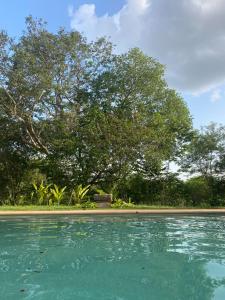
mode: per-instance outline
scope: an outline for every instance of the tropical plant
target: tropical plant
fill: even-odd
[[[56,201],[59,206],[60,204],[60,203],[63,198],[65,194],[65,192],[66,186],[62,188],[58,187],[55,183],[53,186],[54,187],[50,189],[51,192],[53,197],[52,200],[52,201],[54,205]]]
[[[73,189],[73,190],[71,194],[71,199],[73,203],[77,203],[80,204],[84,199],[88,192],[90,188],[90,185],[88,185],[84,187],[83,187],[82,184],[78,185]]]
[[[53,184],[44,185],[44,184],[43,180],[38,186],[36,183],[33,183],[33,186],[35,190],[35,192],[37,199],[39,205],[45,204],[49,204],[50,199],[52,195],[51,191],[50,190],[50,186]]]

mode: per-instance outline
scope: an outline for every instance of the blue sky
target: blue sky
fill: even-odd
[[[124,0],[110,0],[112,1],[96,0],[93,1],[87,0],[86,1],[80,0],[18,0],[0,0],[0,28],[7,30],[9,34],[14,36],[18,36],[24,28],[24,21],[27,15],[31,15],[35,17],[40,17],[44,19],[48,22],[49,29],[53,31],[57,30],[61,26],[70,29],[70,18],[68,13],[68,9],[71,5],[75,8],[79,7],[85,3],[90,4],[94,2],[96,5],[96,12],[100,15],[107,13],[107,12],[111,14],[115,13],[124,5]]]
[[[156,58],[167,67],[166,77],[169,85],[175,88],[184,98],[187,103],[193,117],[193,122],[195,127],[206,125],[211,121],[225,124],[225,23],[224,19],[225,0],[175,0],[171,1],[165,0],[94,0],[22,0],[18,1],[12,0],[0,0],[0,28],[7,30],[10,35],[15,37],[19,36],[24,28],[25,17],[31,14],[35,17],[41,17],[47,21],[49,30],[55,31],[61,26],[82,31],[90,40],[102,35],[110,36],[113,43],[118,44],[118,51],[125,51],[134,46],[138,46],[147,54]]]

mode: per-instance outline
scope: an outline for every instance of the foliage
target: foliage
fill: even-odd
[[[100,195],[106,195],[107,194],[103,189],[95,188],[95,191]]]
[[[53,182],[62,186],[70,184],[95,184],[102,183],[110,185],[133,171],[143,172],[147,177],[160,172],[164,160],[172,159],[182,151],[182,146],[191,127],[191,119],[186,105],[181,97],[175,91],[168,88],[164,78],[164,67],[158,62],[152,58],[147,56],[138,49],[132,49],[128,52],[121,55],[113,53],[111,43],[102,38],[90,43],[78,32],[67,32],[61,29],[56,33],[52,33],[47,30],[45,22],[28,17],[26,21],[27,28],[18,41],[12,40],[4,32],[0,36],[0,117],[2,121],[1,135],[7,131],[6,145],[11,152],[16,151],[17,155],[26,157],[31,164],[38,162],[42,172]]]
[[[81,204],[88,192],[90,188],[90,185],[88,185],[84,187],[83,187],[82,184],[78,185],[73,189],[71,196],[72,202],[76,204],[77,202],[77,204]]]
[[[135,206],[135,205],[131,200],[130,198],[127,203],[126,201],[125,201],[121,199],[115,199],[111,205],[112,208],[134,208]]]
[[[211,194],[210,187],[208,184],[208,181],[203,177],[196,177],[189,179],[186,183],[186,187],[188,194],[190,198],[191,204],[195,206],[204,203],[210,203],[211,198]]]
[[[50,189],[50,190],[52,194],[52,198],[51,200],[53,201],[51,201],[54,205],[55,203],[56,202],[59,206],[61,202],[61,201],[65,195],[65,192],[66,186],[60,189],[60,187],[59,187],[55,184],[54,183],[53,188]]]
[[[151,180],[145,178],[141,175],[137,174],[129,177],[117,186],[117,194],[124,199],[128,199],[130,198],[138,204],[143,204],[145,203],[151,205],[155,204],[159,205],[184,206],[188,204],[188,199],[186,193],[185,187],[185,183],[181,180],[179,180],[176,176],[171,174],[165,177],[154,178]]]
[[[84,209],[93,209],[97,207],[95,202],[91,202],[90,200],[86,201],[81,203],[81,208]]]
[[[41,205],[58,204],[74,204],[87,207],[95,206],[90,202],[95,186],[101,187],[98,192],[111,191],[117,199],[113,205],[118,207],[133,206],[129,199],[136,203],[179,206],[192,205],[225,205],[225,128],[213,123],[199,131],[192,129],[191,117],[184,101],[176,91],[169,88],[164,77],[164,67],[157,61],[136,48],[122,54],[116,54],[111,43],[103,38],[90,43],[78,32],[68,32],[62,29],[55,33],[47,31],[45,22],[28,17],[26,21],[26,29],[19,39],[13,40],[4,32],[0,32],[0,204],[24,205],[37,203]],[[177,174],[171,174],[165,166],[171,162],[179,163],[181,168]],[[189,179],[185,181],[180,179],[181,172],[186,172]],[[32,187],[30,182],[36,182]]]
[[[222,126],[218,126],[212,122],[211,124],[207,126],[202,128],[201,131],[197,131],[195,132],[187,149],[186,154],[182,157],[181,161],[182,171],[188,171],[192,174],[196,174],[196,173],[205,177],[210,177],[221,174],[223,172],[224,166],[223,160],[225,156],[225,128]]]
[[[50,189],[51,184],[45,185],[43,181],[38,185],[35,183],[33,183],[33,186],[35,190],[35,195],[37,199],[39,205],[41,205],[45,204],[49,205],[51,200],[52,192]],[[34,194],[32,192],[31,197],[32,199],[34,195]]]
[[[89,200],[85,201],[84,202],[75,204],[75,208],[78,209],[95,209],[97,206],[95,202],[92,202]]]

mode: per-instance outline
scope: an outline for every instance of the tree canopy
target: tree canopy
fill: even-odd
[[[18,165],[18,181],[24,168],[39,168],[49,178],[55,182],[71,184],[85,183],[95,184],[101,182],[109,185],[133,172],[142,173],[146,178],[159,174],[165,161],[172,160],[179,154],[191,128],[191,118],[187,107],[181,96],[167,86],[164,76],[164,67],[157,61],[135,48],[123,54],[115,54],[111,43],[103,38],[89,43],[79,32],[60,30],[56,33],[49,32],[43,20],[35,20],[30,17],[26,20],[26,30],[18,40],[14,41],[4,32],[0,32],[0,130],[1,170],[6,170],[14,158]]]

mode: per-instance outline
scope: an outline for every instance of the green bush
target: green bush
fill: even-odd
[[[170,175],[165,178],[146,179],[139,175],[134,175],[119,183],[117,187],[118,198],[127,199],[131,198],[135,204],[160,205],[164,205],[183,206],[187,205],[188,199],[186,191],[184,182],[176,177],[175,175]]]
[[[80,203],[78,203],[74,206],[78,209],[95,209],[97,207],[96,204],[97,203],[92,202],[90,200]]]
[[[111,205],[112,208],[131,208],[135,207],[135,204],[131,202],[130,198],[128,202],[127,202],[121,199],[115,199],[113,203]]]
[[[210,185],[209,186],[209,181],[202,177],[194,177],[186,181],[185,185],[190,202],[193,206],[210,205],[212,201],[212,189]]]

